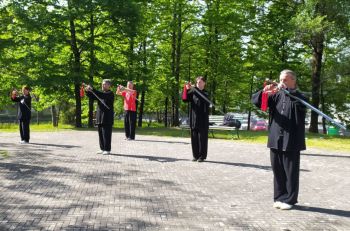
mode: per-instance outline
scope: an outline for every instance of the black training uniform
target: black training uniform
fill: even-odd
[[[267,147],[270,148],[270,156],[272,168],[274,176],[274,201],[278,201],[293,205],[297,203],[299,188],[300,156],[300,151],[306,149],[305,140],[305,125],[306,107],[301,103],[289,96],[284,91],[280,91],[275,94],[269,95],[268,99],[269,115],[269,131]],[[262,91],[259,91],[252,96],[252,103],[261,108]],[[303,100],[307,100],[304,95],[297,90],[287,89],[291,94]]]
[[[27,142],[29,142],[30,138],[30,128],[29,128],[31,117],[31,96],[29,95],[24,95],[20,96],[12,97],[11,100],[15,102],[18,102],[19,107],[18,110],[18,115],[19,125],[21,140]]]
[[[100,148],[103,151],[111,151],[111,146],[112,128],[114,121],[114,96],[113,92],[109,90],[103,92],[92,89],[92,90],[109,108],[109,109],[100,102],[95,95],[88,91],[87,94],[88,97],[94,100],[97,100],[98,103],[96,115],[96,124],[98,127],[99,140]]]
[[[194,89],[187,90],[187,99],[182,101],[190,102],[190,119],[191,139],[192,151],[194,159],[201,159],[205,160],[207,157],[208,141],[209,119],[209,103],[200,96]],[[196,86],[196,89],[206,97],[208,98],[208,93],[204,90],[199,90]]]

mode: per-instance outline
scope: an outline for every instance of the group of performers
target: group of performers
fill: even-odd
[[[98,102],[96,114],[96,124],[98,127],[100,149],[99,153],[107,155],[110,154],[111,148],[112,127],[114,122],[114,94],[111,90],[111,80],[107,79],[102,81],[102,91],[99,91],[93,88],[89,85],[86,85],[85,89],[88,97]],[[136,118],[136,108],[137,92],[134,88],[132,81],[128,81],[126,88],[119,85],[115,94],[120,95],[124,98],[124,126],[125,130],[126,140],[135,140]]]
[[[263,110],[266,110],[269,106],[269,130],[267,147],[270,148],[270,157],[272,169],[274,177],[273,184],[274,186],[273,207],[282,210],[289,210],[298,202],[300,161],[300,151],[306,150],[305,139],[305,128],[306,106],[294,98],[297,97],[305,101],[306,97],[297,89],[297,78],[295,73],[290,70],[283,70],[280,74],[279,79],[279,83],[272,83],[267,85],[252,96],[252,103]],[[197,77],[195,87],[190,84],[186,84],[184,88],[183,101],[190,103],[191,107],[190,114],[191,142],[192,147],[193,161],[203,162],[207,157],[208,140],[209,118],[209,101],[204,98],[208,95],[205,90],[205,81],[203,77]],[[286,91],[280,90],[285,89]]]
[[[290,70],[283,70],[280,74],[279,83],[272,83],[267,85],[252,96],[252,103],[263,110],[266,110],[269,106],[269,130],[267,147],[270,148],[270,156],[272,169],[274,177],[274,186],[273,207],[284,210],[290,209],[298,202],[299,182],[300,160],[300,151],[306,149],[305,142],[305,125],[306,107],[291,96],[296,96],[306,101],[305,97],[296,87],[296,74]],[[200,76],[196,78],[195,86],[188,82],[184,86],[184,91],[182,95],[182,100],[190,104],[190,113],[189,117],[190,121],[191,141],[193,161],[202,162],[206,160],[208,149],[209,111],[209,105],[208,94],[205,90],[206,80]],[[98,128],[100,151],[97,153],[109,154],[111,150],[111,146],[112,128],[114,120],[114,94],[111,90],[111,80],[105,79],[102,83],[102,91],[94,89],[91,85],[85,85],[85,90],[88,97],[98,102],[97,106],[96,121]],[[116,93],[124,98],[124,105],[125,115],[124,120],[126,140],[135,140],[136,114],[136,99],[137,93],[134,89],[133,83],[129,81],[126,87],[118,86]],[[12,92],[12,101],[19,102],[19,111],[18,116],[20,127],[21,143],[29,143],[29,126],[31,114],[31,97],[29,93],[29,87],[25,86],[22,90],[24,95],[19,96],[17,91]],[[280,89],[286,89],[291,94],[286,94],[286,92]]]

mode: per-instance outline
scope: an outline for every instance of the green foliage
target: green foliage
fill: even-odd
[[[77,1],[29,0],[22,1],[14,0],[0,6],[0,109],[5,109],[12,104],[9,100],[9,93],[13,87],[20,88],[24,83],[33,86],[33,92],[40,100],[32,105],[38,111],[55,106],[59,114],[60,122],[74,123],[77,114],[74,84],[80,84],[81,80],[98,87],[104,78],[112,79],[115,91],[116,84],[125,84],[127,80],[133,80],[139,93],[144,92],[145,100],[144,113],[162,119],[164,115],[166,97],[170,100],[168,106],[168,116],[173,118],[176,111],[170,108],[175,105],[181,115],[187,115],[187,105],[182,103],[177,105],[184,81],[194,81],[195,77],[201,75],[207,77],[207,87],[211,100],[223,111],[258,112],[250,103],[250,94],[261,88],[265,78],[277,79],[281,69],[289,68],[297,71],[299,88],[307,93],[311,91],[312,82],[310,77],[312,72],[310,42],[313,36],[324,33],[326,39],[322,75],[324,110],[328,113],[335,113],[343,121],[349,123],[349,96],[346,92],[349,86],[349,21],[349,0],[312,0],[302,1],[286,0],[266,1],[214,0],[196,1],[174,0],[169,1],[161,0],[98,1],[88,0]],[[86,125],[88,116],[88,101],[85,97],[82,101],[82,121]],[[121,97],[116,97],[115,108],[117,116],[123,113]],[[72,21],[74,25],[77,51],[72,49]],[[219,114],[218,110],[212,112]]]

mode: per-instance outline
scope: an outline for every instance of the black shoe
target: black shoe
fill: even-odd
[[[192,161],[195,162],[198,160],[195,158],[193,158]]]
[[[200,158],[196,161],[199,162],[204,162],[204,159]]]

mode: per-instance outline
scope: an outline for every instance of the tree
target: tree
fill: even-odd
[[[340,39],[345,36],[349,36],[349,31],[348,27],[349,23],[349,2],[340,0],[333,1],[329,0],[308,0],[301,4],[299,13],[295,19],[295,23],[298,29],[298,33],[297,35],[302,42],[311,48],[312,54],[312,73],[311,77],[312,81],[312,98],[311,102],[314,107],[319,108],[320,100],[321,78],[324,52],[326,43],[327,43],[333,39]],[[309,132],[318,133],[318,114],[313,111],[311,113],[311,122]]]

